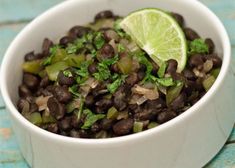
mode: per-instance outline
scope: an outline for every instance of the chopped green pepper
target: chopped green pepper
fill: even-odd
[[[107,115],[107,119],[116,119],[118,115],[118,112],[116,108],[115,107],[111,107],[108,111]]]
[[[178,97],[182,89],[184,84],[182,83],[184,82],[178,81],[176,85],[177,86],[174,86],[170,87],[167,91],[166,98],[166,102],[168,106],[174,99]]]
[[[31,61],[28,61],[23,63],[22,66],[24,72],[28,72],[30,73],[37,74],[41,71],[43,67],[41,66],[42,60],[35,60]]]
[[[58,75],[60,71],[65,69],[69,67],[67,63],[65,62],[58,62],[56,63],[55,63],[46,67],[46,71],[48,76],[51,81],[56,81]]]
[[[214,76],[211,75],[209,76],[205,79],[204,79],[202,83],[205,90],[208,91],[211,87],[215,81],[216,80]]]
[[[143,124],[144,123],[140,122],[135,121],[134,123],[133,130],[134,134],[135,133],[143,131]]]
[[[31,114],[30,113],[29,120],[30,122],[36,125],[40,125],[42,122],[42,118],[40,113],[36,112]]]
[[[118,66],[120,70],[123,74],[129,74],[131,72],[132,68],[132,61],[131,57],[127,56],[126,57],[122,57],[117,63]]]

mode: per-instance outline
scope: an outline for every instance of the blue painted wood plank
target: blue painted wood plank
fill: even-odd
[[[235,44],[235,34],[234,30],[235,24],[235,1],[233,0],[223,0],[225,1],[217,0],[199,0],[211,9],[221,20],[225,26],[227,30],[231,40],[232,44]]]
[[[50,7],[63,1],[61,0],[18,0],[0,0],[0,22],[13,21],[26,20],[31,19],[35,17]]]
[[[207,168],[235,168],[235,144],[228,144],[230,145],[226,145],[220,152],[211,162],[207,164],[208,165],[204,167]]]

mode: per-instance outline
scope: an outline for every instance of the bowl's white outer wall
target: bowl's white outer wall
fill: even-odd
[[[13,127],[23,154],[29,164],[34,168],[102,168],[145,168],[197,168],[201,167],[209,161],[219,150],[225,142],[233,126],[235,118],[235,114],[233,110],[233,105],[235,98],[235,81],[229,66],[231,53],[229,40],[226,32],[220,21],[205,7],[197,1],[189,0],[146,0],[142,1],[130,0],[71,0],[63,3],[42,15],[30,24],[18,35],[9,48],[4,58],[1,71],[1,90],[8,109],[11,115]],[[223,66],[220,74],[216,82],[208,93],[195,105],[183,114],[167,123],[155,128],[141,133],[119,138],[100,140],[93,140],[75,139],[59,136],[45,131],[33,125],[23,118],[17,111],[13,104],[17,99],[17,87],[21,81],[21,64],[25,53],[33,49],[39,50],[44,37],[48,37],[54,40],[61,36],[72,26],[76,24],[83,24],[91,21],[96,13],[104,9],[112,9],[116,14],[125,15],[132,11],[144,7],[155,7],[162,8],[181,13],[185,18],[187,24],[194,28],[204,37],[210,37],[215,41],[217,50],[223,58]]]

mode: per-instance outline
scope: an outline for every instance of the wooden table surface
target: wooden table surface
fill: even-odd
[[[21,29],[31,21],[31,20],[44,11],[54,5],[61,2],[63,0],[0,0],[0,63],[8,46],[13,39]],[[30,168],[27,164],[21,154],[13,132],[12,131],[9,116],[5,110],[5,106],[0,94],[0,168]],[[231,41],[232,45],[233,65],[233,70],[235,73],[235,6],[235,0],[200,0],[205,4],[212,10],[217,14],[224,24],[229,34]],[[205,168],[235,168],[235,127],[232,132],[230,137],[223,148],[219,153]]]

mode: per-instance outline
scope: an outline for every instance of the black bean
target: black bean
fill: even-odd
[[[26,85],[23,84],[19,86],[18,91],[19,92],[19,96],[24,98],[25,97],[33,95],[32,94],[32,92],[28,89]]]
[[[56,86],[53,93],[58,100],[59,102],[66,103],[72,99],[72,94],[69,92],[67,87]]]
[[[188,69],[184,69],[183,72],[184,77],[189,80],[196,80],[196,76],[195,75],[192,71]]]
[[[101,126],[97,123],[94,123],[91,127],[91,131],[94,133],[99,132],[101,130]]]
[[[48,56],[50,53],[50,49],[53,45],[53,42],[47,38],[45,38],[43,42],[42,48],[42,52],[44,56]]]
[[[179,73],[175,72],[177,73],[172,73],[171,76],[173,79],[173,80],[177,81],[176,80],[184,81],[185,79],[182,73]]]
[[[125,135],[129,133],[130,133],[133,128],[134,120],[129,118],[130,119],[124,119],[119,121],[115,124],[113,126],[113,130],[116,135]]]
[[[157,122],[160,124],[162,124],[176,117],[178,115],[173,111],[166,110],[168,111],[164,111],[159,114],[157,118]]]
[[[162,98],[159,98],[155,100],[147,100],[144,107],[149,110],[153,110],[157,112],[161,109],[166,107],[166,103],[165,102]]]
[[[139,71],[141,71],[145,72],[147,69],[146,65],[140,63]]]
[[[190,67],[194,67],[203,66],[204,61],[203,60],[203,55],[199,54],[193,54],[195,55],[191,55],[189,59],[189,65]]]
[[[100,125],[103,130],[108,130],[112,128],[113,121],[110,119],[105,118],[101,120]]]
[[[79,26],[76,26],[72,27],[69,31],[69,36],[75,39],[75,38],[79,37],[80,38],[91,31],[91,29],[87,27]]]
[[[63,120],[58,121],[58,125],[61,130],[66,131],[70,130],[72,126],[71,125],[71,118],[70,117],[66,117],[62,119]]]
[[[206,45],[207,44],[209,52],[209,54],[212,54],[214,51],[215,46],[213,41],[211,40],[213,39],[208,38],[206,39],[205,40]]]
[[[82,138],[90,138],[91,136],[91,134],[86,130],[80,129],[82,130],[77,131],[79,132],[79,137]]]
[[[178,64],[176,60],[172,59],[171,59],[167,61],[168,65],[166,70],[166,74],[167,73],[171,74],[176,72]]]
[[[38,112],[38,108],[39,109],[37,104],[35,103],[30,103],[30,108],[29,112],[31,113],[36,112]]]
[[[99,53],[97,54],[97,58],[99,61],[103,61],[101,60],[112,58],[115,54],[114,48],[109,44],[105,44],[99,51]]]
[[[151,61],[153,67],[152,72],[153,75],[157,75],[157,73],[159,69],[159,67],[155,62]]]
[[[116,40],[114,41],[117,42],[119,41],[119,36],[114,30],[110,29],[106,30],[105,30],[103,34],[104,34],[104,37],[107,43],[108,42],[112,40]]]
[[[139,105],[135,104],[129,104],[128,109],[131,113],[135,114],[136,113],[141,113],[139,112],[143,111],[143,107]]]
[[[96,106],[102,108],[102,110],[106,110],[112,106],[113,104],[113,103],[111,99],[109,99],[104,98],[100,100],[95,103]]]
[[[47,129],[49,131],[53,133],[58,133],[58,127],[57,123],[50,123],[52,124],[48,124]]]
[[[112,11],[108,10],[103,10],[105,11],[102,11],[97,14],[96,13],[95,20],[96,21],[100,19],[111,18],[113,18],[113,16],[114,16]]]
[[[73,42],[73,39],[71,37],[67,36],[63,37],[62,37],[59,42],[59,43],[61,46],[66,47],[68,46],[68,44]]]
[[[177,13],[172,13],[174,12],[171,13],[172,15],[181,27],[183,27],[184,23],[184,19],[183,16]]]
[[[173,101],[170,105],[170,107],[174,110],[176,110],[184,107],[186,99],[186,97],[185,93],[182,93],[174,100]]]
[[[139,80],[137,73],[134,72],[130,74],[126,79],[126,83],[130,85],[131,86],[132,86],[138,82]]]
[[[70,86],[74,84],[75,80],[73,76],[69,77],[65,76],[63,72],[64,71],[60,71],[57,78],[59,84],[62,85],[66,85]]]
[[[63,104],[59,103],[59,102],[56,98],[52,97],[51,97],[48,99],[47,106],[49,108],[50,114],[58,120],[64,117],[65,113],[65,108]]]
[[[213,68],[217,68],[221,67],[222,63],[222,59],[220,57],[219,58],[217,54],[209,54],[211,55],[207,55],[204,57],[208,60],[212,60],[213,64]]]
[[[23,82],[29,89],[33,89],[33,90],[37,88],[39,86],[39,82],[40,83],[38,78],[32,74],[26,73],[24,73],[23,76]]]
[[[43,88],[49,85],[50,83],[49,77],[47,75],[45,76],[44,76],[40,82],[39,86],[42,88]]]
[[[127,106],[126,96],[126,92],[125,94],[124,89],[119,89],[114,95],[114,104],[115,108],[116,108],[120,111],[124,110]]]
[[[34,53],[33,51],[28,53],[24,56],[24,60],[26,61],[30,61],[38,59],[37,58]]]
[[[96,73],[97,71],[97,63],[94,62],[88,66],[88,70],[90,74]]]
[[[72,129],[69,134],[70,134],[71,137],[78,138],[80,137],[79,133],[80,132],[74,129]]]
[[[111,65],[111,70],[114,72],[119,73],[120,71],[118,66],[115,62],[115,64]]]
[[[88,95],[87,97],[86,95],[85,101],[85,105],[88,106],[92,106],[94,103],[94,97],[92,95]]]
[[[139,82],[140,81],[144,79],[145,75],[145,72],[143,71],[138,71],[137,75],[138,77]]]
[[[20,98],[17,103],[17,108],[21,113],[22,111],[26,106],[30,107],[30,106],[29,102],[25,99]]]
[[[134,118],[137,120],[142,120],[140,121],[149,120],[154,120],[152,119],[156,118],[157,114],[155,111],[156,110],[148,110],[146,109],[138,113],[134,114]]]
[[[192,41],[199,38],[201,37],[193,30],[194,29],[189,28],[185,28],[184,30],[186,38],[188,38],[186,39]]]

